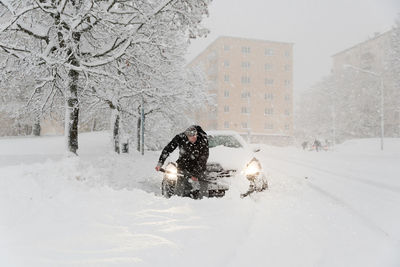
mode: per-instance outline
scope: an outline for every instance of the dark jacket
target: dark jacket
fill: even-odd
[[[192,175],[198,178],[204,173],[206,169],[206,165],[209,155],[209,150],[207,134],[204,132],[200,126],[196,126],[197,134],[197,141],[193,144],[189,141],[185,133],[181,133],[175,136],[172,140],[163,150],[160,156],[159,161],[160,166],[164,163],[167,157],[179,146],[179,157],[177,161],[179,171],[188,172]]]

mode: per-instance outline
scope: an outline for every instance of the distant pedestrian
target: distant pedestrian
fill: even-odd
[[[322,147],[324,151],[328,151],[330,147],[330,145],[331,145],[329,140],[327,139],[325,139],[325,142],[323,146]]]
[[[316,151],[318,152],[321,146],[321,142],[317,139],[316,138],[313,144],[313,146],[314,146]]]
[[[308,143],[309,142],[305,141],[301,144],[303,149],[304,150],[307,148],[308,144]]]

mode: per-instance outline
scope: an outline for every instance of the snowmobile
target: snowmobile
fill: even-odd
[[[195,199],[199,199],[199,192],[200,186],[198,181],[194,181],[191,179],[191,175],[178,172],[177,164],[175,162],[171,162],[167,164],[166,169],[162,168],[159,170],[164,173],[161,188],[163,197],[169,198],[173,195],[177,194],[176,190],[178,181],[182,183],[184,188],[182,196],[185,197],[189,197]],[[208,191],[209,197],[222,197],[225,195],[225,191],[228,190],[228,186],[223,183],[217,183],[216,177],[211,176],[209,172],[206,172],[206,176],[205,178],[208,185]]]
[[[161,168],[160,171],[164,173],[161,187],[162,195],[167,198],[177,194],[176,190],[178,181],[183,183],[184,190],[182,196],[197,199],[199,198],[199,182],[192,180],[190,175],[186,175],[178,171],[177,165],[174,161],[167,164],[165,168]],[[223,197],[228,189],[229,191],[229,178],[234,176],[236,174],[236,170],[224,170],[218,163],[207,163],[205,179],[208,185],[208,191],[209,197]],[[240,195],[243,198],[255,192],[261,192],[268,188],[268,184],[264,174],[260,172],[260,163],[255,158],[248,163],[245,169],[245,174],[250,183],[247,192]]]

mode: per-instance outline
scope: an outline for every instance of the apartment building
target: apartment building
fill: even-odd
[[[293,43],[288,43],[222,36],[218,38],[193,60],[189,65],[201,67],[207,75],[210,82],[209,93],[214,98],[214,103],[195,112],[195,120],[207,130],[232,130],[238,132],[252,142],[261,142],[279,144],[292,143],[293,127]]]
[[[337,53],[332,56],[333,62],[332,72],[337,73],[344,71],[346,65],[355,66],[359,68],[367,70],[372,70],[381,73],[383,72],[385,65],[384,65],[390,56],[391,39],[391,35],[392,31],[388,31],[382,34],[376,34],[374,37],[353,46]]]
[[[400,101],[399,88],[395,81],[398,82],[398,78],[392,71],[389,63],[391,59],[393,51],[392,46],[393,38],[392,40],[393,29],[381,34],[375,34],[375,36],[367,40],[337,53],[332,56],[333,62],[332,73],[339,75],[351,68],[354,70],[377,79],[378,85],[381,79],[383,86],[384,116],[385,123],[384,127],[385,132],[385,136],[400,136]],[[377,88],[376,95],[380,97],[380,88]]]

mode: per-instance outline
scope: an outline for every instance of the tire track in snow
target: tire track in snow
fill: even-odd
[[[398,241],[392,239],[388,233],[381,227],[368,217],[364,215],[351,205],[342,199],[329,192],[314,184],[310,182],[307,182],[306,185],[310,188],[317,192],[321,195],[331,200],[338,205],[348,210],[352,214],[359,218],[363,222],[364,222],[366,226],[375,232],[382,234],[385,237],[393,241],[398,242]],[[283,161],[289,164],[302,166],[305,167],[310,168],[314,170],[321,171],[320,168],[316,168],[313,166],[308,164],[304,164],[297,162],[293,160],[285,160],[281,158],[277,160]],[[304,177],[289,174],[287,171],[274,167],[269,169],[273,169],[282,174],[286,175],[287,177],[294,178],[297,180],[303,180],[304,182]],[[329,171],[324,172],[331,175],[339,176],[335,173],[331,174]]]
[[[349,179],[353,181],[356,181],[365,185],[367,185],[375,187],[393,192],[393,193],[400,194],[400,187],[395,185],[390,185],[383,183],[374,181],[367,179],[363,179],[352,175],[337,173],[339,172],[335,172],[318,167],[304,161],[297,159],[283,159],[282,157],[278,157],[274,156],[273,160],[278,160],[297,165],[305,167],[311,168],[314,170],[332,175],[337,179],[337,178],[346,180]]]
[[[390,238],[390,235],[382,228],[369,218],[358,211],[346,202],[318,186],[314,184],[310,183],[307,183],[308,187],[312,189],[316,192],[329,199],[338,205],[343,207],[349,210],[354,215],[360,219],[364,224],[372,230],[383,235],[387,238]]]
[[[241,249],[248,241],[250,237],[252,232],[251,230],[254,229],[256,220],[255,221],[256,215],[257,217],[256,212],[252,212],[250,216],[247,219],[246,226],[248,227],[243,232],[240,237],[238,237],[236,244],[240,244],[240,246],[237,246],[231,251],[227,255],[224,266],[234,266],[236,261],[240,256],[241,258]]]

